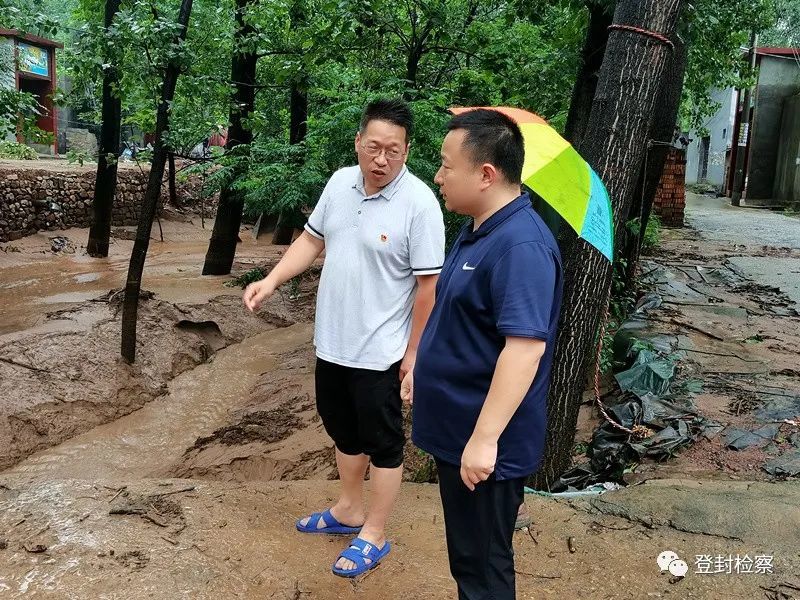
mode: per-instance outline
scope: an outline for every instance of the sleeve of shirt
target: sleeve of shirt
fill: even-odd
[[[494,266],[490,277],[490,290],[497,329],[500,334],[504,336],[532,338],[547,341],[552,311],[555,299],[558,268],[553,252],[545,245],[538,242],[525,242],[512,247],[502,256]]]
[[[324,241],[325,231],[325,217],[327,208],[330,203],[330,194],[331,180],[329,180],[322,193],[304,228],[306,232],[318,239]]]
[[[414,216],[411,223],[411,230],[409,236],[409,247],[410,265],[415,276],[440,274],[444,260],[445,231],[442,211],[437,202],[432,201]]]

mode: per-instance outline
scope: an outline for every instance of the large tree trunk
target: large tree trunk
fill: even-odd
[[[225,151],[229,151],[239,145],[251,143],[253,138],[252,130],[244,125],[254,110],[257,61],[258,57],[251,44],[243,47],[242,40],[250,38],[256,31],[245,19],[245,13],[256,0],[236,0],[236,29],[234,35],[235,48],[232,56],[231,79],[235,86],[229,117],[230,126]],[[202,273],[206,275],[222,275],[230,273],[236,250],[244,205],[244,199],[242,193],[227,185],[221,191],[216,217]]]
[[[633,31],[611,30],[590,117],[579,151],[605,182],[611,198],[614,224],[617,230],[628,212],[637,180],[656,103],[670,55],[669,47],[649,36]],[[548,430],[545,456],[540,469],[532,478],[531,484],[540,489],[547,489],[570,465],[578,412],[585,387],[587,371],[594,348],[603,311],[609,298],[612,268],[608,260],[574,233],[563,228],[559,241],[563,256],[564,293],[548,402]],[[683,0],[620,0],[615,11],[614,24],[633,26],[672,37]]]
[[[162,94],[157,110],[155,140],[152,162],[148,183],[140,214],[136,237],[130,261],[124,297],[122,327],[121,353],[126,362],[133,363],[135,359],[138,303],[144,265],[150,240],[152,225],[161,191],[167,153],[163,138],[169,126],[169,107],[173,100],[178,77],[180,72],[179,56],[173,56],[166,67],[162,89]],[[173,43],[176,49],[185,41],[193,0],[182,0],[178,18],[179,29]]]
[[[687,61],[687,51],[686,46],[677,35],[672,37],[676,49],[667,70],[659,97],[659,109],[655,114],[650,130],[646,155],[627,220],[639,219],[638,236],[626,230],[624,247],[621,251],[621,257],[627,261],[625,272],[626,287],[631,289],[637,271],[642,243],[651,212],[653,202],[673,139],[677,122]]]
[[[590,1],[586,3],[589,11],[589,19],[586,36],[581,56],[581,64],[573,90],[571,102],[565,127],[565,138],[572,143],[574,147],[579,147],[583,136],[586,130],[598,81],[598,75],[602,65],[604,54],[603,50],[606,45],[609,35],[608,29],[612,21],[612,15],[606,7],[594,1]]]
[[[300,143],[305,139],[307,132],[308,106],[308,99],[305,81],[301,79],[293,82],[290,91],[290,115],[289,140],[292,145]],[[275,231],[273,235],[273,245],[290,245],[294,236],[295,226],[300,219],[296,210],[292,212],[282,212],[279,216]]]
[[[99,152],[92,208],[92,217],[87,246],[87,253],[94,257],[108,257],[113,206],[117,179],[117,158],[119,149],[121,121],[121,99],[114,89],[119,80],[119,73],[116,66],[116,60],[109,60],[111,66],[104,70],[102,89],[102,121]],[[104,24],[107,33],[120,7],[121,0],[106,0]]]

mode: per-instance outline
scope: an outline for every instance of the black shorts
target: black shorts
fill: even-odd
[[[377,371],[347,367],[331,363],[317,358],[315,381],[317,408],[326,431],[333,440],[338,450],[347,455],[367,454],[374,466],[380,468],[395,468],[402,465],[405,440],[403,429],[402,402],[400,397],[399,362],[385,371]]]

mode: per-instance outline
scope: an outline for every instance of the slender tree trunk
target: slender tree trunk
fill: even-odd
[[[129,363],[135,362],[138,304],[143,270],[158,202],[160,197],[167,153],[163,138],[169,126],[169,107],[173,100],[178,77],[180,72],[180,57],[174,56],[169,62],[166,69],[162,89],[162,94],[157,110],[155,140],[152,163],[145,195],[141,209],[137,231],[128,271],[123,306],[121,352],[123,358]],[[192,0],[182,0],[178,18],[179,30],[173,43],[176,50],[185,40],[192,7]]]
[[[292,83],[290,91],[290,117],[289,140],[292,145],[300,143],[305,139],[307,132],[308,106],[308,100],[305,81],[297,80]],[[287,245],[291,244],[295,229],[296,222],[300,219],[296,211],[291,212],[282,212],[279,217],[273,237],[273,245]]]
[[[291,87],[290,108],[290,144],[294,145],[303,142],[307,134],[308,104],[308,99],[306,87],[306,82],[304,80],[293,83]]]
[[[675,50],[663,81],[662,89],[659,95],[659,109],[655,114],[649,135],[647,152],[628,216],[628,220],[639,219],[640,223],[638,235],[625,230],[626,240],[620,255],[627,261],[625,280],[627,289],[632,287],[639,260],[642,243],[651,212],[653,202],[673,139],[679,111],[687,59],[687,48],[677,35],[672,38],[675,45]]]
[[[116,60],[107,57],[110,67],[104,70],[102,89],[102,121],[99,152],[92,208],[92,216],[86,253],[94,257],[108,257],[110,236],[113,207],[117,178],[117,158],[119,149],[121,121],[121,99],[113,89],[119,80],[119,73],[115,64]],[[112,24],[114,18],[120,8],[121,0],[106,0],[104,24],[106,34]]]
[[[290,87],[290,109],[289,142],[293,145],[301,143],[305,139],[307,132],[308,108],[307,79],[301,72],[292,81]],[[298,210],[280,212],[278,218],[272,241],[274,245],[291,245],[296,226],[303,219]],[[291,7],[290,13],[291,27],[296,28],[305,25],[307,17],[302,0],[296,0]]]
[[[421,52],[415,45],[409,53],[407,58],[406,73],[406,80],[409,89],[416,89],[417,85],[417,80],[419,67],[419,63],[421,58]]]
[[[241,144],[249,145],[253,138],[252,130],[245,124],[254,110],[256,77],[257,55],[253,49],[246,49],[240,42],[256,33],[251,25],[245,21],[245,13],[256,0],[236,0],[236,29],[234,35],[235,48],[232,56],[231,79],[235,86],[229,117],[230,126],[225,151],[229,151]],[[216,217],[202,273],[206,275],[222,275],[230,273],[236,250],[244,205],[244,199],[241,192],[227,186],[221,190]]]
[[[168,177],[169,199],[170,205],[177,207],[178,203],[176,187],[176,178],[175,155],[173,151],[168,152]]]
[[[579,148],[583,156],[605,182],[611,198],[615,230],[628,213],[645,150],[645,140],[649,131],[670,54],[669,47],[653,38],[634,31],[611,30],[588,125]],[[545,456],[540,470],[532,477],[531,484],[545,490],[569,467],[578,413],[594,348],[603,311],[609,297],[612,271],[609,261],[570,230],[563,228],[560,240],[563,262],[564,294],[548,401],[548,430]],[[673,35],[683,0],[619,0],[614,17],[614,24],[633,26],[669,37]]]
[[[574,147],[579,147],[587,126],[597,85],[599,72],[603,63],[604,51],[609,35],[608,27],[612,24],[612,13],[604,6],[594,1],[590,1],[586,3],[589,11],[589,19],[586,36],[581,56],[581,63],[574,87],[569,111],[565,128],[565,138],[572,143]]]

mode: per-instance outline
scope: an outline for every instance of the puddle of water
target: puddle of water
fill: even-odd
[[[22,239],[17,244],[23,252],[11,254],[0,253],[0,336],[40,326],[55,308],[64,308],[123,286],[129,262],[133,241],[112,239],[109,257],[100,259],[88,256],[81,250],[71,255],[55,255],[50,251],[49,232]],[[150,244],[144,273],[143,288],[155,292],[162,299],[173,302],[201,303],[221,294],[242,292],[221,286],[229,277],[202,277],[201,272],[208,243],[211,221],[204,230],[198,225],[163,220],[165,242],[158,241],[159,231],[154,227],[154,238]],[[237,248],[237,260],[261,262],[268,256],[277,257],[284,249],[268,243],[268,235],[256,243],[250,235],[242,235],[242,242]],[[88,229],[73,229],[60,232],[79,246],[88,234]]]
[[[32,285],[37,283],[39,281],[36,279],[23,279],[25,280],[13,281],[5,282],[0,284],[0,289],[12,289],[20,287]]]
[[[61,304],[78,303],[90,300],[98,295],[97,291],[88,291],[86,292],[67,292],[44,297],[35,299],[35,302],[41,304]]]
[[[212,361],[180,375],[172,381],[167,394],[126,417],[94,429],[52,448],[33,455],[6,473],[22,473],[40,478],[108,479],[153,476],[176,461],[198,437],[209,434],[219,426],[227,413],[246,401],[250,390],[262,374],[276,366],[275,354],[296,348],[310,340],[313,334],[313,326],[305,323],[262,333],[218,352]]]
[[[95,273],[86,273],[75,275],[74,280],[78,283],[86,283],[99,280],[102,274],[94,272]]]

